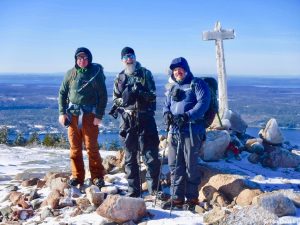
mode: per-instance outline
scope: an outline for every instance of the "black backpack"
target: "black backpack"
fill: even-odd
[[[208,110],[206,112],[204,116],[205,126],[205,128],[207,128],[211,125],[214,120],[215,117],[218,112],[218,103],[217,96],[218,84],[215,78],[211,77],[194,77],[194,78],[191,83],[191,87],[194,92],[195,81],[196,83],[198,79],[199,79],[203,80],[208,86],[210,90],[211,97]]]

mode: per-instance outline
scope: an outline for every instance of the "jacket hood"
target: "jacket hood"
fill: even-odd
[[[183,68],[186,72],[190,72],[190,69],[188,63],[186,59],[182,57],[177,58],[173,59],[169,68],[173,71],[175,68],[179,67]]]
[[[76,56],[80,53],[82,52],[86,54],[88,58],[88,66],[91,65],[92,61],[92,55],[89,49],[84,47],[81,47],[77,49],[74,56],[75,60],[75,65],[77,66],[76,60]]]
[[[182,57],[177,58],[173,59],[170,65],[170,71],[167,72],[170,74],[172,80],[177,83],[182,84],[188,83],[193,79],[193,75],[190,70],[188,63],[186,59]],[[186,74],[185,78],[181,81],[180,82],[176,81],[176,80],[173,74],[173,70],[178,67],[179,67],[183,68],[186,72]]]

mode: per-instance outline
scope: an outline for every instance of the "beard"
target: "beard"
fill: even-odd
[[[128,64],[125,63],[125,70],[124,71],[126,75],[132,75],[134,72],[136,68],[136,63]]]

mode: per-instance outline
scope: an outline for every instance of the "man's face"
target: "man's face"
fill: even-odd
[[[135,55],[133,54],[127,54],[125,55],[124,55],[122,59],[123,63],[128,64],[134,64],[136,60]]]
[[[179,67],[178,67],[173,70],[173,74],[177,82],[178,81],[182,81],[185,77],[186,72],[183,68]]]
[[[77,65],[81,68],[83,68],[87,67],[88,63],[88,58],[86,54],[84,53],[79,53],[76,57],[76,61]]]

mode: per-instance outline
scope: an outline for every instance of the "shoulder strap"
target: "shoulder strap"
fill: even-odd
[[[70,76],[69,74],[68,79],[67,81],[69,86],[72,84],[72,81],[73,83],[76,77],[77,73],[77,72],[75,67],[73,67],[70,72]]]

